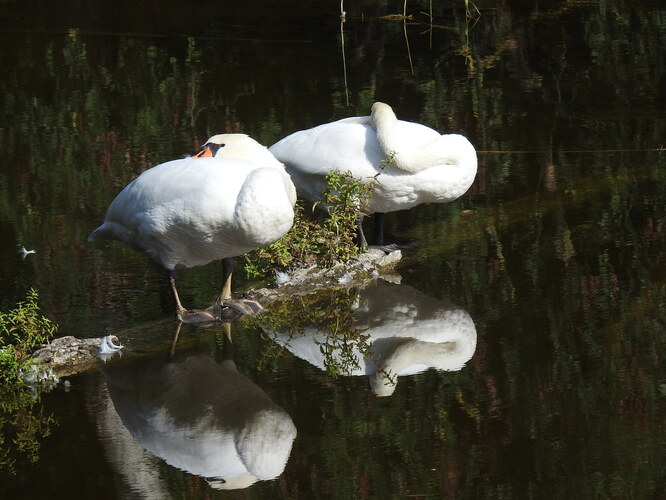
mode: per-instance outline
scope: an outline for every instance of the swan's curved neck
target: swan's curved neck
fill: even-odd
[[[468,171],[476,170],[476,153],[472,145],[462,136],[453,134],[449,135],[431,136],[423,142],[414,142],[414,137],[403,137],[399,125],[399,121],[390,106],[382,103],[375,103],[372,108],[371,119],[371,125],[375,130],[377,139],[386,157],[386,162],[405,172],[416,173],[436,166],[447,166],[460,167],[462,176]]]
[[[400,138],[396,131],[396,126],[398,121],[396,116],[390,107],[381,103],[375,103],[372,108],[371,115],[371,125],[375,130],[376,136],[381,148],[387,156],[387,159],[393,159],[396,153],[401,150]]]

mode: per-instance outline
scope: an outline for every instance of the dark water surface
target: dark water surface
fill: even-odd
[[[480,19],[468,20],[463,0],[435,2],[431,23],[428,2],[408,1],[409,23],[380,17],[402,12],[403,2],[353,2],[341,26],[338,2],[266,2],[3,2],[0,17],[1,148],[4,159],[0,173],[0,307],[10,309],[32,286],[39,291],[42,312],[59,324],[59,334],[86,337],[116,334],[126,346],[125,355],[42,396],[40,406],[59,422],[41,443],[40,459],[35,464],[12,448],[17,474],[0,471],[0,497],[7,498],[658,498],[666,487],[666,364],[660,353],[666,348],[666,153],[666,8],[661,2],[611,0],[478,2]],[[232,325],[233,347],[226,342],[224,328],[183,327],[175,357],[166,358],[177,327],[163,271],[148,258],[118,244],[90,245],[84,240],[123,185],[150,166],[191,153],[214,132],[245,132],[267,145],[296,130],[352,115],[366,115],[375,99],[391,104],[400,118],[466,135],[479,151],[478,177],[466,196],[446,206],[423,206],[387,217],[388,238],[410,244],[398,269],[402,284],[380,282],[362,290],[340,290],[275,306],[276,323],[268,326],[253,321]],[[183,272],[180,287],[185,304],[208,304],[219,288],[220,264]],[[400,373],[388,380],[375,376],[379,369]],[[17,249],[23,245],[38,252],[22,259]],[[254,285],[238,274],[236,291]]]

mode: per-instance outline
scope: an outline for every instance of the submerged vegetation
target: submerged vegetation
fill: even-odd
[[[363,183],[348,172],[343,173],[333,172],[326,176],[326,187],[322,194],[322,205],[325,209],[326,214],[313,213],[311,218],[305,215],[305,208],[299,199],[295,208],[294,224],[288,234],[276,242],[266,247],[254,250],[244,256],[245,272],[248,277],[259,277],[275,271],[280,271],[317,264],[325,267],[357,257],[361,251],[356,242],[356,231],[359,218],[365,214],[372,189],[372,183]]]
[[[39,393],[32,390],[35,383],[48,384],[49,380],[40,376],[39,370],[31,356],[35,347],[49,341],[57,331],[57,326],[50,320],[40,314],[37,291],[30,289],[24,301],[19,302],[15,308],[7,312],[0,312],[0,468],[15,474],[15,465],[14,450],[26,455],[31,462],[38,460],[39,440],[49,435],[55,422],[52,416],[44,414],[43,410],[39,405]]]

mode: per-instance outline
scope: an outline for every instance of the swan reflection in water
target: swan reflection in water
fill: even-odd
[[[105,376],[109,395],[123,424],[141,446],[173,466],[206,479],[212,487],[223,489],[245,488],[259,480],[272,480],[283,472],[296,436],[296,428],[287,412],[275,404],[266,393],[248,378],[238,372],[230,355],[231,343],[225,338],[224,354],[226,358],[219,364],[205,354],[177,355],[167,361],[154,360],[135,366],[106,371]]]
[[[389,396],[393,393],[398,382],[398,377],[416,374],[431,368],[448,371],[459,371],[475,352],[477,340],[476,328],[472,319],[464,309],[445,301],[428,296],[407,285],[389,283],[379,279],[377,283],[361,290],[355,307],[353,328],[362,333],[369,348],[362,351],[357,345],[336,346],[332,350],[327,342],[328,332],[312,327],[305,327],[302,333],[292,334],[264,328],[272,339],[298,357],[323,370],[332,365],[348,367],[350,352],[353,366],[342,375],[368,375],[372,390],[378,396]]]

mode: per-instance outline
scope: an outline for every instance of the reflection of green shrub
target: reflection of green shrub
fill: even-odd
[[[258,249],[244,256],[246,274],[250,277],[316,264],[322,267],[329,267],[338,262],[343,262],[359,255],[361,251],[357,244],[357,226],[359,218],[365,214],[373,187],[373,183],[363,183],[349,173],[332,172],[326,176],[326,187],[322,193],[321,203],[326,213],[316,213],[309,217],[304,216],[304,210],[299,200],[295,208],[294,224],[288,234],[277,242],[264,248]],[[273,303],[257,320],[258,326],[270,331],[296,335],[302,334],[307,326],[323,334],[323,340],[317,342],[328,374],[334,376],[348,374],[359,367],[355,351],[367,356],[370,347],[363,331],[355,328],[354,307],[356,292],[338,289],[308,296],[301,296]],[[277,355],[281,349],[271,349],[260,364]]]
[[[288,234],[278,241],[266,247],[252,251],[244,256],[245,270],[248,277],[262,276],[277,270],[284,270],[307,266],[315,263],[326,267],[338,262],[343,262],[357,256],[361,252],[356,243],[356,231],[358,218],[364,214],[372,188],[372,183],[364,183],[352,177],[350,173],[331,172],[326,178],[326,188],[322,194],[322,201],[328,212],[322,217],[305,217],[299,200],[295,208],[294,224]]]
[[[39,400],[39,395],[30,390],[25,380],[27,376],[35,375],[38,370],[30,356],[35,347],[50,340],[58,327],[48,319],[40,315],[37,303],[38,293],[30,288],[25,301],[17,303],[16,308],[8,312],[0,312],[0,467],[15,473],[14,460],[11,456],[12,444],[19,452],[24,453],[32,463],[38,459],[39,445],[38,439],[48,436],[54,421],[53,416],[45,416],[42,409],[35,407]],[[9,442],[8,435],[13,436]]]
[[[279,333],[294,337],[304,334],[306,328],[311,328],[322,335],[323,340],[315,341],[323,357],[324,365],[328,374],[333,376],[347,375],[360,368],[356,354],[357,350],[364,358],[370,355],[370,344],[364,330],[357,327],[354,313],[357,306],[357,290],[332,289],[321,293],[303,296],[297,296],[274,303],[260,315],[245,321],[249,323],[254,323],[265,331]],[[281,350],[274,344],[270,344],[273,348],[269,348],[260,362],[260,366],[278,356]]]

